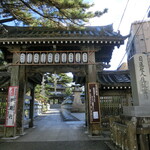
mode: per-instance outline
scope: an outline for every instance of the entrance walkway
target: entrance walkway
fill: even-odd
[[[63,121],[59,110],[57,109],[51,109],[50,111],[36,118],[35,123],[35,127],[30,129],[26,129],[26,134],[22,136],[15,140],[11,140],[0,143],[0,150],[110,150],[107,146],[104,142],[104,141],[90,139],[86,133],[84,122],[83,120],[75,121]]]

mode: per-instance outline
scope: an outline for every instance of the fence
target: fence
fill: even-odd
[[[112,116],[118,116],[122,114],[123,112],[123,106],[127,106],[128,105],[128,101],[125,95],[111,95],[109,96],[100,96],[100,104],[101,116],[102,122],[101,124],[103,129],[108,129],[110,128],[109,119]]]
[[[127,117],[123,117],[125,118],[119,117],[112,117],[110,120],[111,138],[113,142],[116,146],[118,148],[122,150],[149,150],[150,148],[150,118],[145,118]]]

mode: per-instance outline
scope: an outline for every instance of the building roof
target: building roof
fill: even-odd
[[[5,26],[1,26],[0,29],[0,48],[1,48],[3,52],[7,62],[12,62],[12,53],[9,52],[14,50],[13,49],[8,47],[9,46],[22,46],[21,50],[30,51],[53,51],[54,49],[58,51],[65,51],[63,50],[70,51],[83,50],[84,48],[85,47],[93,45],[97,51],[96,56],[96,62],[109,62],[111,58],[114,47],[115,46],[119,47],[120,45],[124,44],[124,40],[128,37],[122,35],[118,32],[114,32],[112,23],[111,25],[103,26],[85,26],[85,28],[68,30],[66,29],[57,29],[46,27],[25,27]]]
[[[38,39],[38,42],[41,41],[45,40],[45,42],[52,40],[53,42],[57,40],[65,41],[68,40],[82,40],[86,42],[86,40],[92,40],[94,44],[94,41],[98,43],[99,41],[102,42],[101,40],[107,40],[108,43],[111,39],[111,43],[110,44],[120,45],[124,43],[124,39],[127,37],[122,36],[119,32],[115,32],[114,33],[112,23],[111,25],[103,26],[87,26],[83,29],[63,30],[61,28],[60,30],[46,27],[25,27],[5,26],[1,26],[0,29],[0,40],[1,44],[11,44],[11,43],[13,40],[13,42],[17,41],[16,43],[12,43],[13,44],[25,44],[20,41],[30,40],[28,39],[33,40],[33,38],[35,43]],[[40,37],[40,41],[39,39]]]
[[[129,71],[127,70],[122,70],[120,71],[102,71],[97,73],[97,79],[101,86],[104,87],[108,87],[106,86],[113,87],[119,87],[119,86],[123,87],[126,86],[124,87],[130,86],[130,81],[131,83]],[[85,76],[74,76],[74,82],[77,84],[81,84],[81,85],[83,84],[84,85],[85,80]]]
[[[127,70],[121,70],[119,71],[106,71],[98,72],[98,81],[102,84],[100,85],[107,86],[130,86],[130,81],[131,83],[129,71]]]
[[[113,27],[112,25],[108,25],[106,26],[87,26],[83,29],[77,29],[71,30],[59,29],[61,30],[45,27],[23,27],[9,26],[5,26],[0,28],[0,32],[4,34],[0,34],[0,37],[60,37],[64,36],[63,37],[67,36],[72,37],[86,37],[90,36],[95,37],[103,36],[108,37],[114,37],[112,36],[119,37],[124,37],[120,35],[121,34],[113,31]]]

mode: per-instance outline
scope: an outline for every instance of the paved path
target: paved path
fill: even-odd
[[[55,109],[51,109],[50,111],[45,114],[42,115],[36,119],[35,124],[35,128],[33,128],[26,130],[26,135],[22,136],[15,140],[7,140],[3,143],[0,143],[0,150],[109,150],[109,149],[103,141],[89,139],[91,138],[86,134],[85,133],[84,121],[63,121],[60,114],[59,110]]]

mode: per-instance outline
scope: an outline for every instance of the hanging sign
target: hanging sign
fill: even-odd
[[[36,53],[34,55],[34,63],[38,63],[39,61],[39,55],[40,54]]]
[[[5,126],[8,127],[15,127],[16,125],[16,113],[18,98],[18,86],[10,86],[8,90],[8,95],[7,104],[6,113]]]
[[[95,57],[91,57],[91,55],[95,55],[95,51],[72,51],[74,52],[68,51],[23,51],[20,52],[13,52],[16,53],[20,56],[18,57],[19,59],[12,65],[70,65],[72,64],[77,65],[81,64],[82,65],[88,64],[92,64],[96,61],[90,59]]]
[[[80,53],[76,53],[75,58],[76,62],[79,63],[80,63],[81,59],[81,54]]]
[[[89,83],[88,86],[89,100],[89,106],[90,120],[91,124],[92,122],[96,123],[99,123],[100,121],[100,107],[99,94],[98,87],[97,83]]]
[[[27,55],[27,63],[30,63],[28,64],[32,63],[32,55],[33,54],[29,53]]]
[[[53,55],[54,54],[50,53],[48,55],[48,63],[52,63],[53,61]]]
[[[41,61],[40,59],[41,63],[46,63],[46,55],[47,54],[43,53],[41,55]]]
[[[74,57],[73,53],[69,53],[68,58],[69,63],[73,63],[74,61]]]
[[[60,54],[58,53],[57,52],[54,56],[54,61],[55,63],[59,63],[60,59]]]
[[[84,63],[87,63],[88,61],[88,57],[87,53],[83,53],[82,55],[82,59]]]
[[[20,56],[20,62],[21,64],[25,63],[25,59],[26,55],[23,53],[21,53]]]
[[[67,61],[67,54],[66,53],[62,53],[61,57],[62,63],[66,63]]]

